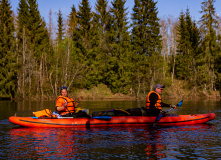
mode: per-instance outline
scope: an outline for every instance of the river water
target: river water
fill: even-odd
[[[217,115],[215,119],[205,124],[180,126],[160,127],[154,128],[150,126],[129,126],[125,127],[85,128],[27,128],[18,126],[10,123],[8,118],[16,113],[19,116],[32,116],[32,111],[36,111],[48,108],[54,110],[55,103],[51,101],[43,101],[39,102],[35,101],[22,102],[0,101],[0,155],[1,159],[87,159],[160,159],[213,159],[221,159],[221,101],[207,100],[198,100],[196,101],[184,100],[183,105],[170,113],[179,114],[190,114],[214,112]],[[144,101],[82,101],[78,107],[87,108],[91,111],[89,112],[116,109],[123,109],[146,106]],[[176,104],[178,100],[169,100],[168,103]]]

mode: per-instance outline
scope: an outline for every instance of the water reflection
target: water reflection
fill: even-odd
[[[114,158],[125,159],[147,159],[158,159],[171,157],[174,158],[179,158],[191,153],[198,155],[197,148],[202,148],[207,147],[210,145],[208,141],[212,139],[208,137],[208,133],[212,131],[214,126],[212,125],[205,124],[201,125],[197,125],[173,127],[169,127],[153,129],[152,127],[147,126],[125,127],[103,128],[94,128],[90,129],[82,128],[60,128],[56,129],[50,128],[18,128],[10,129],[10,145],[10,154],[7,156],[12,159],[43,158],[48,157],[46,158],[75,159],[110,159]],[[204,147],[201,143],[206,144]]]
[[[183,106],[170,113],[181,114],[189,114],[215,112],[216,114],[216,118],[208,123],[204,124],[184,126],[166,127],[161,127],[154,129],[150,126],[138,126],[134,127],[130,126],[118,127],[94,128],[89,129],[83,128],[14,128],[14,125],[10,124],[7,118],[17,112],[19,112],[21,116],[29,116],[31,112],[47,108],[54,110],[54,102],[45,101],[41,102],[16,102],[0,101],[0,145],[1,143],[0,157],[7,159],[159,159],[163,158],[168,159],[219,159],[221,156],[220,152],[221,148],[221,127],[220,122],[221,118],[220,101],[184,101]],[[131,101],[82,101],[81,106],[83,108],[89,108],[91,114],[93,111],[110,110],[114,108],[123,109],[132,108],[136,106],[140,107],[145,105],[145,102]],[[174,100],[174,102],[170,102],[175,104],[178,100]]]
[[[79,142],[79,137],[84,137],[86,133],[84,131],[88,130],[83,128],[82,129],[68,128],[53,129],[49,128],[17,128],[15,129],[11,129],[10,131],[11,153],[14,153],[8,156],[11,158],[32,158],[34,157],[39,158],[43,157],[56,158],[64,158],[62,157],[70,158],[75,152],[76,148],[81,147],[75,144],[77,137]]]

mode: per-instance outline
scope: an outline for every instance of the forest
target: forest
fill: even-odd
[[[219,25],[221,21],[220,17],[216,14],[214,4],[215,0],[204,0],[201,4],[201,19],[197,22],[191,18],[189,9],[180,12],[177,18],[172,17],[158,18],[158,9],[154,0],[134,0],[134,4],[130,18],[125,4],[126,0],[113,0],[108,6],[108,0],[97,0],[95,6],[95,12],[90,7],[89,0],[82,0],[78,6],[72,6],[71,11],[68,17],[63,17],[62,11],[58,10],[56,27],[53,27],[52,18],[52,11],[49,12],[49,21],[47,24],[41,16],[38,7],[37,0],[20,0],[16,13],[14,13],[9,0],[0,0],[0,97],[24,98],[48,98],[55,97],[59,94],[61,86],[67,86],[69,91],[84,89],[89,90],[94,87],[101,85],[105,85],[114,94],[119,93],[125,95],[130,95],[137,97],[141,94],[145,94],[154,88],[155,84],[160,83],[167,86],[172,86],[178,81],[186,84],[185,88],[193,92],[196,91],[209,94],[213,91],[221,91],[221,29]]]

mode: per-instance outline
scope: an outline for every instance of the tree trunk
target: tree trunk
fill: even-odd
[[[141,84],[140,86],[140,82],[139,71],[138,73],[138,78],[137,76],[138,80],[138,84],[137,97],[139,96],[140,88]]]
[[[23,32],[22,37],[23,37],[22,52],[22,97],[24,100],[25,96],[25,71],[26,73],[25,66],[25,61],[26,57],[25,54],[26,50],[26,46],[25,31],[25,27],[23,27]]]
[[[41,57],[39,71],[40,84],[40,88],[41,96],[42,98],[44,94],[43,91],[43,53],[45,52],[43,52]]]

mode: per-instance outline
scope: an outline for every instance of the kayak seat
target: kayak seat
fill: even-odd
[[[124,110],[120,109],[112,109],[114,110],[106,111],[100,111],[94,112],[92,113],[92,117],[99,116],[129,116],[130,114],[130,113]]]
[[[61,116],[64,117],[71,117],[76,118],[80,117],[85,118],[89,118],[90,117],[86,112],[82,111],[78,111],[77,113],[69,113]]]
[[[163,117],[179,117],[179,115],[175,114],[167,114]]]
[[[132,108],[125,110],[130,113],[131,116],[150,116],[150,115],[144,107],[139,107],[141,108]]]

